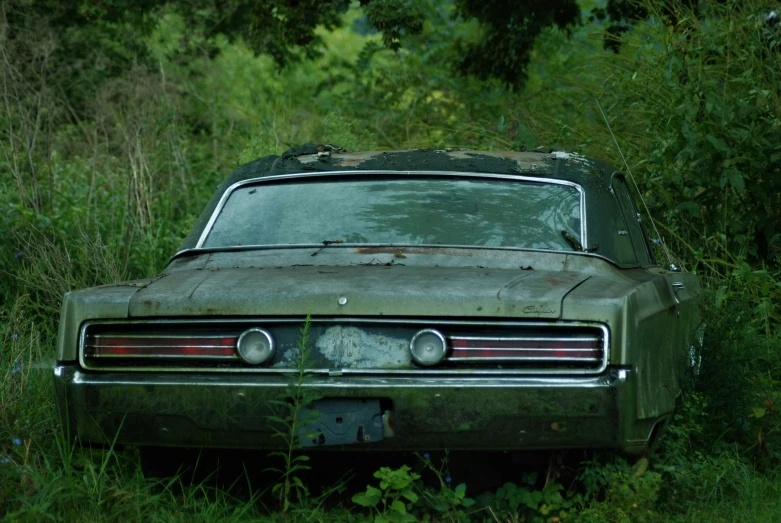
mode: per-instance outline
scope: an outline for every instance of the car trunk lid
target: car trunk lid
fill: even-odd
[[[577,272],[534,270],[485,269],[478,267],[406,267],[399,264],[388,266],[366,266],[336,267],[320,266],[264,268],[251,267],[200,269],[171,272],[138,291],[130,300],[128,316],[138,318],[150,317],[319,315],[326,316],[375,316],[500,317],[516,319],[556,319],[560,317],[563,297],[590,276]]]

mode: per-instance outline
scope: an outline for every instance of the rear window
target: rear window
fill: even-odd
[[[579,188],[569,184],[509,180],[445,177],[417,178],[302,180],[260,183],[242,186],[231,192],[208,233],[202,247],[314,244],[329,241],[360,244],[441,245],[534,248],[572,251],[571,238],[581,242],[581,201]],[[568,241],[562,231],[571,235]]]

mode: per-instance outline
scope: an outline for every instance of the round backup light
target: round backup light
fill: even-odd
[[[260,328],[251,328],[242,333],[237,342],[237,350],[239,355],[245,362],[255,365],[264,363],[270,360],[274,353],[275,348],[273,338],[269,332]]]
[[[410,345],[410,351],[413,361],[417,364],[423,366],[433,366],[443,361],[446,355],[447,349],[445,338],[439,331],[431,329],[426,329],[418,332],[412,339]]]

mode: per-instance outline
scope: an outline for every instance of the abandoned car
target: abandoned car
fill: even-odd
[[[301,406],[297,433],[301,446],[361,450],[467,449],[502,450],[601,448],[630,453],[644,452],[673,411],[698,319],[699,283],[695,275],[658,263],[624,177],[608,164],[566,152],[484,152],[459,149],[348,153],[336,147],[309,145],[240,166],[221,184],[182,246],[159,276],[70,292],[63,300],[54,373],[59,412],[68,437],[85,442],[164,446],[268,449],[284,444],[273,435],[282,413],[279,402],[300,370],[306,375],[300,386],[317,399]]]

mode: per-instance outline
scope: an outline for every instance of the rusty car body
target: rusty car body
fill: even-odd
[[[143,445],[261,449],[277,447],[272,418],[301,356],[298,335],[310,315],[306,388],[322,398],[308,408],[320,414],[299,435],[304,446],[362,450],[607,448],[629,453],[643,453],[672,413],[698,319],[699,284],[696,275],[658,264],[623,175],[607,164],[572,153],[435,150],[348,153],[336,147],[309,145],[240,166],[224,181],[163,273],[155,277],[70,292],[63,300],[54,373],[59,412],[70,439]]]

